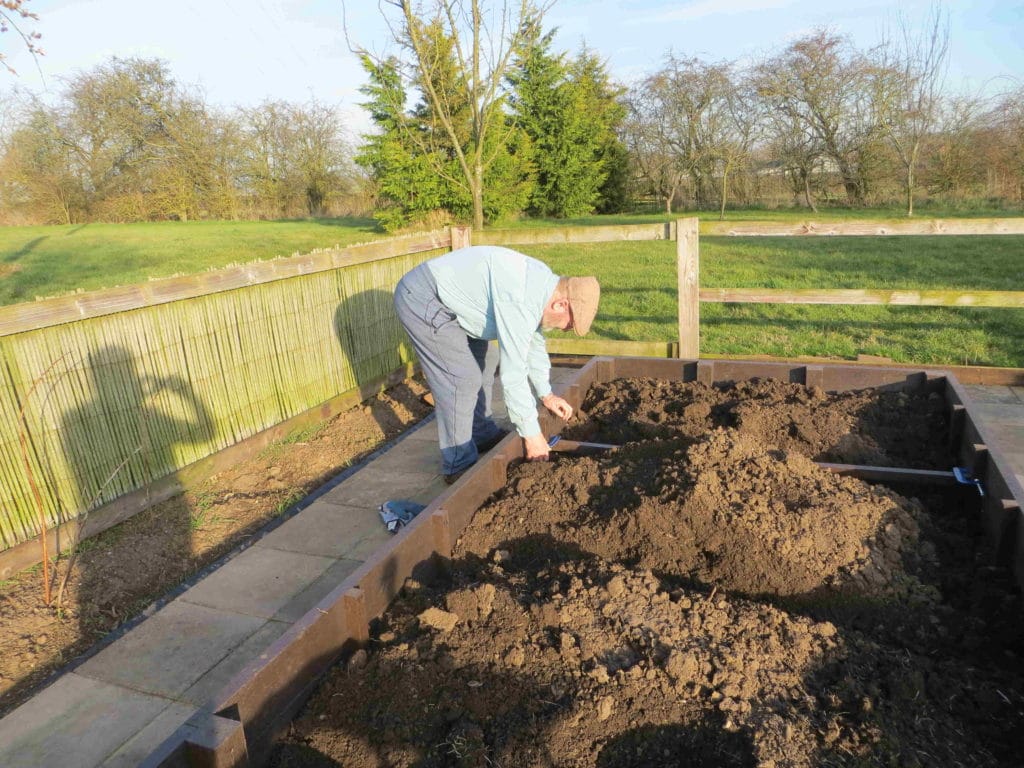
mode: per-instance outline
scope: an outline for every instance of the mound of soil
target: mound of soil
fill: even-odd
[[[717,387],[645,380],[621,380],[592,388],[582,409],[588,418],[568,431],[574,437],[621,444],[607,454],[510,467],[508,484],[480,509],[464,532],[442,584],[409,584],[375,628],[370,645],[328,676],[275,754],[276,766],[760,766],[1019,766],[1024,730],[1024,670],[1019,653],[1024,635],[1021,607],[1005,572],[981,564],[975,500],[966,490],[885,487],[829,473],[813,460],[948,468],[945,412],[937,398],[872,391],[835,395],[776,381]]]
[[[557,463],[536,463],[519,468],[508,487],[483,508],[463,535],[460,552],[483,557],[517,539],[536,536],[541,550],[586,552],[610,561],[642,566],[658,573],[747,595],[805,595],[842,588],[870,595],[897,589],[903,553],[916,545],[918,504],[887,489],[831,473],[801,455],[769,448],[742,431],[718,429],[697,443],[668,440],[633,443],[599,458],[558,457]],[[525,557],[548,559],[551,555],[530,550]],[[523,511],[524,499],[531,499],[528,514]]]
[[[710,386],[698,383],[642,379],[619,379],[593,385],[581,407],[580,422],[562,431],[565,437],[576,440],[595,440],[615,444],[677,436],[698,439],[717,427],[736,429],[765,445],[807,456],[815,461],[915,468],[948,468],[951,460],[945,443],[948,427],[946,406],[940,394],[920,395],[874,389],[835,393],[771,379],[758,379]]]

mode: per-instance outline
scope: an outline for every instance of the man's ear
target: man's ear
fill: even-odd
[[[559,312],[563,312],[568,311],[569,307],[569,302],[567,298],[558,298],[551,302],[550,306],[553,311]]]

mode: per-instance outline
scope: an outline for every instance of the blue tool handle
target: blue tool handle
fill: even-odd
[[[985,497],[985,491],[980,479],[976,478],[971,471],[963,467],[954,467],[952,471],[954,477],[958,483],[968,485],[973,485],[976,489],[981,497]]]

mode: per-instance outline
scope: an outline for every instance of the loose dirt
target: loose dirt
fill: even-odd
[[[815,461],[949,469],[948,430],[940,397],[871,390],[840,395],[768,380],[712,387],[647,380],[621,380],[593,387],[567,437],[621,445],[598,458],[567,457],[510,467],[508,483],[481,508],[460,538],[447,575],[434,585],[409,583],[373,630],[370,645],[329,674],[274,755],[275,766],[739,766],[1019,766],[1024,745],[1024,666],[1019,655],[1024,635],[1020,602],[1005,571],[989,566],[977,525],[977,498],[970,489],[876,485],[826,472]]]
[[[317,487],[377,449],[431,412],[421,399],[427,390],[414,379],[369,400],[364,404],[270,446],[256,456],[214,476],[195,489],[157,505],[82,544],[60,605],[45,605],[40,565],[0,584],[0,717],[26,699],[47,677],[126,622],[142,613],[155,601],[232,550],[254,539],[262,528]],[[56,566],[54,593],[65,574],[69,560],[66,552]]]

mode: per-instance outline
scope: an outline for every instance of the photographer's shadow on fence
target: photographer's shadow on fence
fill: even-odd
[[[355,294],[340,302],[334,311],[333,330],[346,366],[351,372],[352,382],[338,381],[339,392],[357,386],[363,399],[370,398],[382,388],[407,386],[403,381],[407,373],[406,365],[412,354],[407,337],[399,322],[394,308],[392,292],[373,288]],[[408,417],[396,412],[391,400],[370,401],[370,411],[384,436],[392,436],[403,429]],[[402,396],[398,395],[395,400],[402,401]]]
[[[174,374],[158,378],[139,374],[135,355],[127,346],[109,345],[90,352],[83,366],[90,383],[80,405],[65,412],[61,418],[61,444],[71,482],[65,509],[79,511],[80,530],[85,529],[89,511],[124,494],[140,489],[178,469],[174,451],[176,445],[206,443],[215,434],[209,411],[187,381]],[[192,533],[197,522],[187,504],[171,502],[156,506],[158,528],[127,525],[116,535],[132,537],[131,546],[117,548],[132,555],[115,562],[108,561],[102,548],[80,541],[73,551],[79,554],[76,574],[71,572],[76,554],[67,566],[73,584],[71,602],[84,638],[101,635],[127,618],[134,608],[153,599],[151,581],[185,577],[192,558]]]

